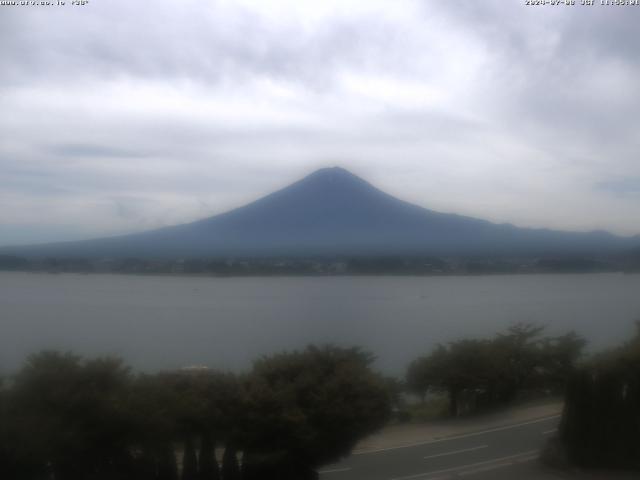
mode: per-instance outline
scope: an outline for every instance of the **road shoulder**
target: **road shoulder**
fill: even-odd
[[[559,400],[547,403],[512,407],[499,412],[471,417],[444,420],[415,424],[390,425],[360,442],[353,451],[353,455],[358,455],[393,449],[409,447],[454,437],[471,434],[556,416],[561,414],[563,405]]]

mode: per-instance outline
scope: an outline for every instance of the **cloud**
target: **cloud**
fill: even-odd
[[[53,155],[64,157],[119,157],[132,158],[145,156],[146,155],[140,152],[128,151],[104,145],[87,144],[77,143],[73,143],[71,144],[57,144],[46,148],[45,151]]]
[[[623,187],[628,179],[640,178],[637,159],[640,97],[637,81],[639,62],[633,47],[637,8],[527,8],[519,2],[489,1],[462,6],[449,2],[413,1],[181,1],[157,0],[152,7],[135,2],[96,0],[81,8],[3,7],[0,23],[2,83],[0,87],[0,197],[12,208],[0,211],[0,227],[27,242],[48,239],[37,226],[46,223],[58,232],[68,225],[70,236],[119,233],[192,220],[233,208],[287,184],[317,167],[339,163],[394,194],[427,207],[523,225],[586,230],[603,227],[621,233],[637,233],[640,208],[629,195],[610,195],[612,179]]]
[[[619,196],[636,195],[636,196],[640,194],[640,178],[625,178],[623,179],[609,180],[596,183],[594,188]]]

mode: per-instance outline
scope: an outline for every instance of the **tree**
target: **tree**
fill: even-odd
[[[236,448],[229,441],[225,447],[223,456],[222,467],[222,476],[223,480],[241,480],[239,479],[247,480],[250,475],[241,475],[240,467],[238,463]]]
[[[175,452],[172,443],[162,443],[158,446],[157,455],[158,460],[157,467],[157,480],[178,480],[178,472],[176,463]]]
[[[132,459],[128,448],[131,432],[125,408],[126,391],[130,380],[129,372],[120,360],[107,358],[85,361],[74,355],[51,352],[45,352],[30,357],[21,371],[16,375],[13,387],[11,413],[16,425],[16,441],[28,452],[32,468],[53,474],[57,480],[90,479],[109,476],[116,479],[128,473],[132,466]]]
[[[196,453],[194,445],[193,440],[191,436],[187,436],[184,445],[184,451],[182,467],[182,480],[198,480],[198,466]]]
[[[518,323],[509,327],[506,333],[499,333],[495,339],[493,347],[495,356],[494,366],[498,368],[497,375],[496,390],[497,400],[502,403],[507,403],[513,400],[535,373],[537,367],[542,364],[542,358],[540,352],[541,335],[545,327],[528,323]]]
[[[312,346],[301,352],[285,353],[263,358],[255,363],[251,377],[247,382],[247,414],[242,438],[244,454],[243,471],[265,480],[270,478],[303,480],[317,477],[315,470],[320,465],[334,461],[349,453],[359,439],[381,427],[389,416],[389,397],[382,378],[370,370],[373,357],[359,350],[330,347],[318,348]]]
[[[426,357],[420,357],[409,364],[405,378],[406,386],[408,391],[420,397],[421,401],[424,402],[430,387],[433,386],[432,383],[435,379],[430,378],[429,371],[430,360]]]
[[[179,437],[179,432],[176,409],[179,402],[164,374],[148,375],[144,374],[139,376],[133,381],[130,391],[128,407],[136,434],[132,441],[132,448],[141,452],[141,462],[145,464],[145,468],[152,470],[154,479],[163,480],[178,480],[178,473],[174,443]]]
[[[428,355],[419,358],[410,364],[406,376],[407,384],[411,391],[423,397],[428,390],[444,391],[448,395],[450,416],[456,416],[466,411],[474,411],[482,407],[489,407],[512,402],[518,394],[529,389],[539,388],[558,391],[564,387],[564,382],[580,357],[585,344],[584,340],[573,332],[557,337],[541,337],[544,327],[523,323],[512,326],[492,339],[465,339],[438,346]]]
[[[452,417],[461,414],[460,399],[462,392],[474,392],[478,389],[485,389],[487,384],[487,377],[490,371],[489,364],[489,342],[481,340],[462,340],[456,342],[452,342],[448,346],[438,345],[431,354],[416,361],[410,368],[411,378],[407,380],[420,388],[429,388],[446,392],[449,399],[449,412]]]
[[[568,379],[574,371],[579,360],[581,359],[586,342],[583,338],[573,331],[560,336],[544,338],[541,343],[541,373],[543,385],[554,393],[560,393],[564,392]]]
[[[563,415],[560,427],[560,440],[565,448],[571,462],[582,466],[606,468],[632,468],[640,470],[640,322],[635,337],[620,347],[596,356],[589,362],[572,372],[568,384]]]
[[[206,432],[202,434],[201,440],[199,460],[199,480],[220,480],[220,470],[215,455],[215,443],[210,432]]]
[[[182,477],[187,478],[214,479],[219,477],[219,469],[214,454],[214,437],[224,442],[233,438],[243,404],[239,396],[240,390],[236,376],[206,369],[193,371],[185,370],[140,376],[135,383],[135,401],[134,416],[138,424],[136,430],[141,433],[138,448],[145,451],[162,465],[163,475],[168,478],[174,478],[175,464],[174,445],[181,445],[184,449]],[[199,443],[200,453],[198,462],[195,447]]]

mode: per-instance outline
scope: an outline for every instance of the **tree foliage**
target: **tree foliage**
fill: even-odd
[[[252,373],[243,377],[207,370],[187,370],[135,376],[119,359],[105,358],[87,360],[69,353],[45,352],[32,356],[15,376],[0,385],[0,477],[15,480],[186,480],[297,479],[312,478],[318,465],[346,455],[358,439],[380,426],[387,419],[389,396],[385,384],[370,368],[371,357],[356,349],[310,347],[304,351],[265,357],[256,362]],[[222,465],[218,465],[215,454],[216,443],[225,450]],[[243,457],[242,470],[237,458]]]
[[[640,321],[635,337],[623,346],[598,356],[571,375],[565,399],[565,406],[560,428],[560,439],[566,450],[569,460],[578,465],[594,467],[620,467],[640,469]]]
[[[538,389],[561,392],[567,377],[580,357],[585,343],[583,339],[572,332],[558,337],[543,337],[544,327],[526,323],[513,325],[492,339],[464,339],[438,346],[428,355],[417,359],[407,369],[406,380],[409,389],[423,398],[428,391],[442,391],[448,395],[450,415],[454,416],[481,408],[509,403],[526,390]]]
[[[345,349],[333,347],[310,347],[304,351],[281,354],[255,362],[252,376],[247,385],[248,421],[244,439],[245,463],[263,478],[299,479],[314,478],[314,467],[337,460],[348,453],[359,439],[381,427],[390,415],[389,396],[384,380],[370,370],[371,356],[357,349]]]
[[[128,449],[130,438],[129,418],[126,409],[126,392],[129,385],[130,377],[128,369],[118,360],[108,358],[85,361],[74,355],[44,352],[29,358],[26,365],[15,378],[10,397],[9,413],[15,439],[17,463],[22,464],[28,463],[30,470],[63,479],[119,478],[118,472],[129,468],[131,459]]]

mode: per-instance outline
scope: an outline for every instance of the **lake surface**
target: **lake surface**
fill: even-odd
[[[387,374],[402,374],[408,363],[437,344],[467,336],[489,336],[517,321],[531,321],[548,325],[549,333],[557,334],[572,329],[587,337],[593,350],[617,344],[634,334],[634,319],[640,319],[640,275],[617,274],[484,276],[472,277],[366,277],[226,278],[16,273],[0,273],[0,373],[16,370],[28,354],[47,348],[70,350],[85,355],[111,354],[121,356],[136,369],[153,370],[200,364],[223,369],[240,370],[248,367],[257,356],[287,349],[301,348],[310,343],[331,343],[361,346],[377,355],[377,366]]]

